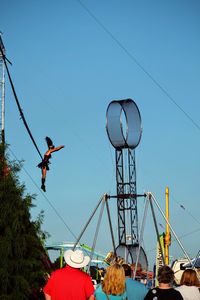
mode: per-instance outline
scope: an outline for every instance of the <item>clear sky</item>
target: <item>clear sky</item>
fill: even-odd
[[[20,181],[25,184],[28,193],[37,194],[32,216],[36,217],[41,209],[46,213],[43,228],[51,234],[48,243],[74,241],[74,236],[67,230],[67,225],[77,237],[103,193],[116,194],[114,149],[109,142],[105,128],[107,107],[112,100],[131,98],[137,103],[141,114],[143,131],[142,139],[136,150],[137,178],[137,192],[152,191],[163,210],[165,205],[165,187],[170,186],[170,222],[190,256],[195,256],[200,247],[199,192],[200,140],[200,38],[200,2],[194,0],[146,1],[124,0],[96,1],[88,0],[28,1],[0,0],[0,27],[8,58],[13,64],[9,68],[23,112],[38,146],[42,153],[46,152],[45,135],[51,136],[56,146],[64,144],[66,148],[53,155],[46,182],[47,192],[44,196],[40,188],[40,170],[36,166],[40,162],[40,158],[31,141],[20,117],[7,77],[6,78],[6,121],[5,128],[10,158],[24,160],[24,167],[20,174]],[[151,214],[148,213],[144,236],[144,247],[151,264],[154,260],[156,241]],[[105,216],[99,235],[96,250],[106,254],[111,249],[110,235]],[[92,245],[97,217],[90,225],[81,242]],[[183,253],[177,243],[173,242],[170,251],[172,258],[182,257]],[[110,200],[114,230],[117,228],[116,200]],[[144,200],[138,202],[139,226],[141,224]],[[157,211],[158,223],[165,227],[165,222]],[[159,226],[161,233],[163,228]]]

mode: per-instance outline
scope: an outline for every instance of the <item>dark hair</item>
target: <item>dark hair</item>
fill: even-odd
[[[123,267],[125,272],[125,276],[127,276],[131,277],[132,273],[132,269],[131,269],[130,265],[126,264],[122,264],[122,268]]]
[[[158,271],[157,278],[159,283],[169,283],[173,282],[174,278],[174,273],[173,271],[169,266],[165,265],[163,266],[161,266]]]
[[[180,283],[181,285],[192,286],[199,286],[199,281],[195,270],[191,269],[187,269],[183,272]]]

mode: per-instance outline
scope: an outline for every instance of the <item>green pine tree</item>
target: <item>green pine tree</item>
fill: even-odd
[[[33,205],[34,196],[30,195],[25,195],[25,186],[20,184],[18,176],[21,167],[19,163],[14,162],[7,164],[8,159],[4,158],[4,150],[2,145],[0,145],[0,299],[18,300],[29,299],[40,299],[37,293],[43,284],[45,278],[45,274],[50,271],[50,266],[48,263],[48,257],[44,249],[43,244],[47,234],[41,230],[41,226],[43,219],[43,211],[35,222],[31,220],[30,210]]]

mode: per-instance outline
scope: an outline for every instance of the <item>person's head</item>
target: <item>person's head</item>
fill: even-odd
[[[76,251],[70,250],[68,250],[64,252],[64,257],[66,264],[74,268],[82,268],[89,264],[90,258],[89,256],[85,256],[82,250],[74,250]]]
[[[125,289],[125,275],[124,268],[120,265],[117,263],[115,263],[107,268],[106,273],[104,279],[102,283],[102,287],[103,291],[107,294],[116,295],[120,295],[124,293]]]
[[[169,284],[173,282],[174,278],[174,273],[173,271],[169,266],[165,265],[163,266],[161,266],[158,270],[157,278],[159,283],[169,283]]]
[[[54,144],[53,146],[52,144],[50,147],[49,145],[49,150],[51,150],[55,148]]]
[[[132,270],[130,265],[126,264],[122,264],[123,269],[124,268],[126,278],[127,277],[131,277],[132,273]]]
[[[55,147],[53,144],[52,140],[47,136],[46,139],[45,137],[49,150],[56,148]]]
[[[183,273],[181,278],[180,285],[193,286],[199,286],[199,281],[195,270],[191,269],[185,269]]]

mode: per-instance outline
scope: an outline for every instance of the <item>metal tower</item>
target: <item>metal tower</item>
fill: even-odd
[[[1,132],[1,143],[4,144],[5,144],[5,68],[3,58],[1,52],[0,53],[0,96],[1,114],[0,120]],[[3,52],[4,55],[5,53],[5,48],[0,34],[0,46]]]
[[[116,161],[116,175],[117,193],[118,223],[118,234],[119,244],[131,244],[138,241],[138,220],[136,190],[136,180],[135,157],[135,153],[133,149],[115,149]],[[127,174],[125,174],[125,169],[126,171]]]
[[[127,261],[134,263],[136,259],[136,257],[139,238],[138,233],[138,223],[137,200],[138,197],[144,195],[137,195],[136,182],[135,150],[139,143],[142,135],[141,122],[141,118],[139,110],[135,102],[131,99],[127,99],[125,100],[115,100],[110,103],[107,109],[107,122],[106,127],[109,140],[115,149],[116,169],[117,202],[118,220],[118,236],[119,244],[116,249],[116,253]],[[146,267],[147,262],[145,254],[143,250],[142,257],[144,267]]]

